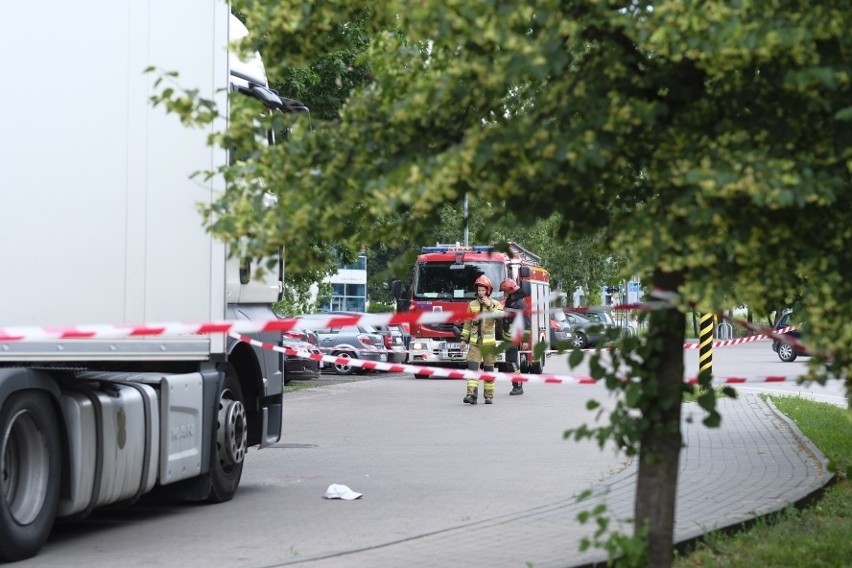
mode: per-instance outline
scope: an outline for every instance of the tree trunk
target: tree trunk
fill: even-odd
[[[658,346],[653,353],[649,353],[649,365],[653,360],[657,362],[643,380],[651,387],[647,391],[652,398],[645,403],[645,419],[650,423],[641,440],[634,515],[636,536],[641,533],[643,526],[647,526],[646,544],[648,565],[657,568],[666,568],[672,566],[674,521],[679,459],[682,442],[680,425],[681,415],[682,385],[684,373],[683,352],[686,318],[683,313],[673,309],[651,312],[649,320],[649,344]],[[657,270],[653,276],[653,287],[676,292],[683,279],[678,273],[664,273]]]

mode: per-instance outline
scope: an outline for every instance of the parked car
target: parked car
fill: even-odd
[[[305,342],[314,345],[318,345],[318,338],[316,333],[314,330],[306,329],[292,329],[282,333],[286,339]]]
[[[578,348],[583,348],[595,346],[601,339],[605,338],[607,326],[592,320],[578,313],[563,310],[566,322],[570,325],[573,331],[573,345]]]
[[[567,321],[565,314],[560,310],[555,310],[551,312],[550,323],[550,344],[551,349],[556,349],[573,347],[574,335],[572,327]]]
[[[321,376],[321,361],[287,354],[283,354],[284,364],[284,384],[287,385],[294,379],[312,379]],[[282,346],[304,351],[317,355],[321,353],[317,345],[295,339],[289,338],[285,335],[282,341]]]
[[[388,361],[394,363],[404,363],[408,361],[408,351],[406,335],[400,325],[381,326],[375,326],[383,336],[384,345],[388,352]],[[408,337],[408,343],[410,343],[410,334]]]
[[[371,325],[364,324],[315,329],[318,339],[318,346],[322,353],[342,358],[355,358],[368,361],[385,362],[389,359],[383,337],[379,331]],[[361,372],[361,368],[345,363],[328,364],[324,367],[333,367],[335,372],[339,374],[353,374]],[[322,318],[323,322],[328,319],[328,314],[314,314],[300,317],[307,320]]]
[[[362,325],[363,329],[370,328],[375,328],[371,333],[379,332],[382,336],[383,344],[388,355],[387,361],[393,363],[404,363],[408,357],[407,348],[405,345],[405,338],[402,329],[399,325],[385,326]],[[362,312],[347,311],[332,311],[323,313],[359,316],[366,315]]]
[[[798,356],[811,356],[806,350],[799,346],[795,346],[774,339],[772,343],[772,348],[783,362],[794,362]],[[773,329],[777,332],[781,330],[795,325],[798,328],[785,331],[783,335],[792,337],[797,340],[801,340],[801,332],[795,320],[792,310],[785,310],[782,315],[776,323]]]
[[[616,323],[612,317],[610,313],[602,311],[590,311],[585,313],[584,311],[583,316],[592,321],[601,324],[606,327],[620,327]]]
[[[317,360],[283,354],[284,366],[284,385],[289,384],[292,379],[297,378],[308,379],[320,377],[322,364]],[[292,329],[282,333],[282,346],[307,351],[313,354],[320,354],[317,335],[313,330],[305,329]],[[279,316],[284,320],[294,316]]]

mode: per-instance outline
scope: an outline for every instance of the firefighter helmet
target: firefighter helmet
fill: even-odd
[[[486,294],[491,297],[493,290],[493,286],[491,280],[487,276],[483,274],[478,277],[474,282],[475,286],[482,286],[486,288]]]
[[[499,290],[508,294],[512,294],[520,289],[518,285],[514,279],[510,278],[506,278],[500,283]]]

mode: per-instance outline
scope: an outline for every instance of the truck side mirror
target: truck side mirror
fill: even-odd
[[[395,300],[399,300],[401,294],[402,284],[400,280],[393,280],[391,283],[391,290],[392,296]]]
[[[531,271],[530,267],[526,266],[520,266],[518,269],[518,273],[520,278],[522,279],[527,278],[531,276]]]

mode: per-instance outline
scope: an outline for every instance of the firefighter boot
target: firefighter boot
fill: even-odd
[[[472,381],[468,381],[467,386],[467,391],[466,395],[462,402],[473,405],[477,404],[478,394],[478,381],[474,380]]]
[[[512,382],[512,389],[509,394],[512,395],[522,395],[524,391],[523,392],[523,387],[521,382]]]
[[[484,394],[485,404],[493,404],[493,400],[495,389],[495,384],[493,380],[491,381],[486,381],[484,385]],[[488,370],[486,367],[486,371]]]

